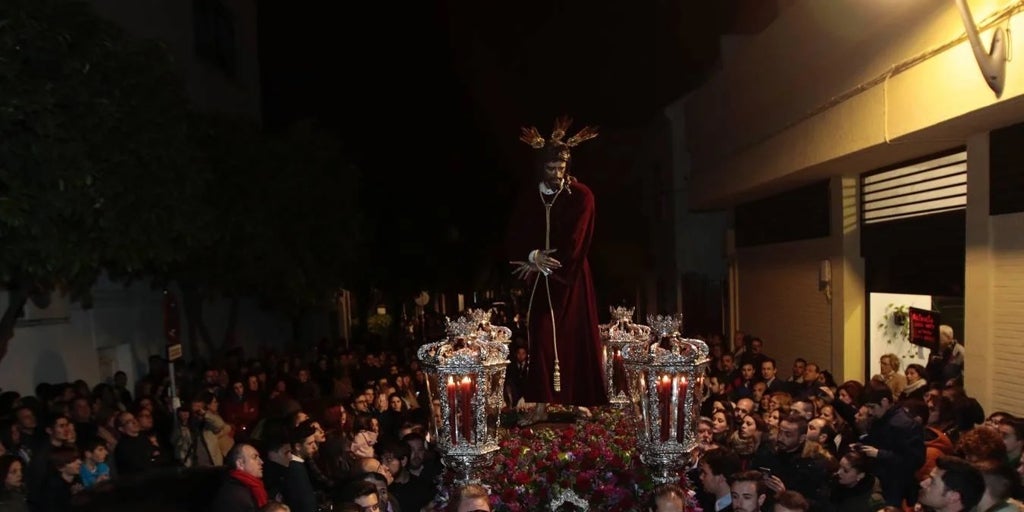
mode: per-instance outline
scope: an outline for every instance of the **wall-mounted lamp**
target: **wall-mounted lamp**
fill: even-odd
[[[960,12],[961,17],[976,60],[988,85],[999,97],[1002,93],[1005,79],[1005,75],[1007,51],[1006,31],[1000,27],[995,27],[991,43],[991,47],[987,52],[983,47],[980,37],[979,31],[967,4],[967,0],[954,0]]]

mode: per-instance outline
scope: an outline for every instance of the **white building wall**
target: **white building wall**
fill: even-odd
[[[992,307],[989,313],[991,342],[993,357],[991,361],[991,397],[986,401],[991,410],[1003,410],[1018,415],[1024,415],[1024,402],[1020,401],[1024,393],[1024,345],[1024,247],[1024,213],[991,217],[992,249],[993,259],[992,274],[997,277],[991,287]],[[968,359],[968,364],[974,364],[973,359]],[[972,350],[976,343],[971,343]]]
[[[987,411],[1003,410],[1018,415],[1024,414],[1024,403],[1019,399],[1024,388],[1024,320],[1020,313],[1024,310],[1024,213],[989,216],[989,134],[979,134],[968,139],[968,180],[967,235],[965,287],[965,307],[967,312],[964,335],[956,337],[967,340],[965,360],[965,385],[969,393],[980,401]]]
[[[43,382],[58,383],[83,379],[91,386],[111,377],[114,371],[124,370],[132,383],[146,372],[148,356],[164,353],[166,341],[163,332],[163,298],[160,290],[151,290],[147,284],[135,284],[128,287],[102,280],[96,286],[94,307],[85,311],[79,304],[71,304],[69,321],[65,323],[17,327],[8,353],[0,363],[0,389],[32,394],[36,385]],[[263,311],[254,300],[243,300],[240,305],[237,327],[237,340],[247,356],[256,356],[262,346],[283,350],[292,338],[292,324],[289,318]],[[227,300],[206,302],[204,306],[204,318],[215,344],[222,343],[228,319],[229,304]],[[327,311],[310,313],[300,321],[299,342],[306,347],[330,332]],[[182,331],[187,334],[188,322],[182,314]],[[185,334],[186,358],[191,359]]]

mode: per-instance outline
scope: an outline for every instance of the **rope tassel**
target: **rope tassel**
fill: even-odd
[[[553,375],[553,388],[555,392],[560,392],[561,388],[560,371],[558,362],[556,360]]]

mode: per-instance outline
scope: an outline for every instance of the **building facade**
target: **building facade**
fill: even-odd
[[[922,351],[889,338],[894,308],[917,304],[938,311],[967,348],[965,387],[988,408],[1024,413],[1016,393],[1024,378],[1012,369],[1024,364],[1024,323],[1016,317],[1024,298],[1024,206],[1020,150],[1024,136],[1016,124],[1024,121],[1024,67],[1012,60],[1006,63],[1005,86],[999,95],[989,88],[980,70],[955,2],[802,1],[786,2],[786,8],[760,33],[731,40],[720,70],[705,85],[681,100],[686,142],[693,165],[688,194],[694,208],[726,208],[734,219],[729,243],[731,327],[764,336],[767,350],[785,363],[798,355],[823,364],[841,378],[863,379],[877,372],[877,357],[893,351],[909,362],[923,356]],[[1019,4],[1004,0],[968,0],[981,30],[982,53],[987,54],[994,26],[1016,33],[1024,24]],[[902,297],[907,304],[879,302],[883,293]],[[1019,39],[1008,38],[1010,56],[1024,49]]]

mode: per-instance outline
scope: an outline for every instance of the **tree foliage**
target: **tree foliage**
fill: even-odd
[[[199,297],[255,295],[293,315],[342,284],[357,256],[357,219],[351,210],[355,174],[335,141],[307,126],[281,136],[264,135],[255,122],[191,113],[177,69],[165,49],[155,42],[132,39],[116,26],[99,18],[86,3],[69,0],[6,0],[0,3],[0,241],[0,285],[10,290],[10,306],[0,321],[0,359],[5,353],[18,313],[30,294],[58,289],[87,300],[90,288],[103,272],[115,279],[155,278],[160,284],[176,280],[200,292]]]
[[[0,255],[0,279],[11,292],[11,306],[0,324],[0,356],[6,352],[6,342],[13,333],[14,318],[26,294],[60,287],[78,298],[88,296],[89,289],[103,269],[119,275],[130,275],[144,267],[167,268],[200,243],[191,227],[193,220],[176,206],[198,195],[202,180],[180,180],[179,173],[192,160],[186,122],[187,104],[180,88],[169,84],[181,83],[167,54],[159,45],[126,37],[120,29],[97,18],[87,4],[54,0],[11,0],[0,3],[0,237],[5,243]]]
[[[197,116],[195,134],[203,162],[215,171],[204,200],[217,210],[207,229],[214,235],[208,246],[171,271],[166,278],[179,282],[186,291],[186,309],[193,318],[202,313],[194,302],[217,297],[257,297],[269,308],[293,317],[325,303],[341,285],[353,281],[362,252],[361,219],[356,210],[357,170],[348,162],[337,140],[307,124],[300,124],[281,134],[262,134],[251,121],[214,116]],[[198,332],[209,351],[217,349],[208,335]]]

